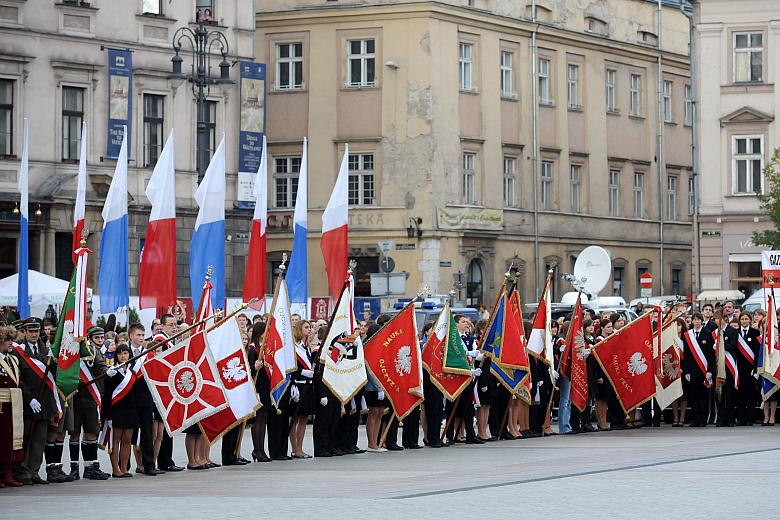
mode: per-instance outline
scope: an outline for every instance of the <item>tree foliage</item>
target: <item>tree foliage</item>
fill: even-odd
[[[774,224],[774,229],[770,229],[762,232],[753,232],[752,240],[755,245],[768,247],[774,250],[780,249],[780,148],[775,148],[771,159],[765,167],[763,171],[765,180],[765,185],[768,186],[768,191],[764,194],[757,192],[757,196],[761,202],[761,209],[764,211]]]

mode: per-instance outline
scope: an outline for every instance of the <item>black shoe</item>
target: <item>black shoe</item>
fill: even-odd
[[[385,445],[385,448],[389,451],[402,451],[405,449],[404,448],[396,444],[393,444],[389,445]]]
[[[314,453],[314,457],[316,458],[323,457],[333,457],[334,455],[331,451],[327,450],[323,450],[319,451],[315,451]],[[283,460],[287,460],[285,459],[280,459]]]
[[[33,475],[30,480],[31,480],[32,484],[47,485],[50,483],[46,480],[42,479],[39,475]]]
[[[286,461],[291,460],[291,458],[285,455],[281,455],[273,457],[272,456],[271,460],[276,461]]]
[[[179,472],[185,470],[183,469],[185,468],[174,465],[172,465],[161,469],[165,472]]]
[[[52,464],[47,466],[46,470],[47,474],[47,481],[51,483],[63,483],[71,481],[67,475],[63,471],[61,465],[57,464]]]
[[[149,476],[155,476],[165,473],[161,471],[154,468],[150,468],[143,471],[142,473]]]
[[[79,480],[80,478],[79,469],[79,465],[76,461],[76,463],[71,463],[70,466],[71,470],[69,476],[71,479],[71,481]]]
[[[583,428],[585,432],[594,432],[599,431],[590,424],[588,424]]]
[[[202,470],[209,469],[208,465],[207,464],[195,466],[193,466],[189,464],[187,464],[186,468],[189,470]]]
[[[427,446],[430,448],[441,448],[445,446],[442,443],[438,442],[436,443],[429,443]]]
[[[223,466],[242,466],[247,464],[250,462],[243,460],[245,459],[237,458],[236,459],[229,461],[223,461]]]
[[[334,448],[331,450],[334,456],[343,456],[347,454],[347,453],[338,448]]]
[[[467,444],[474,445],[485,444],[485,441],[483,441],[475,437],[474,438],[470,438],[466,439],[465,443]]]
[[[103,472],[100,468],[99,463],[94,463],[91,468],[91,470],[88,477],[85,469],[85,478],[88,478],[91,480],[108,480],[111,476],[107,473]]]
[[[404,445],[404,449],[408,449],[412,450],[421,449],[424,447],[418,444],[413,444],[415,445],[405,446]]]

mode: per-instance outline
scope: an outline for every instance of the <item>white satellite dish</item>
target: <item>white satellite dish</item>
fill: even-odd
[[[578,281],[584,278],[585,282],[582,286],[582,291],[590,295],[595,295],[607,285],[611,275],[611,262],[610,253],[604,248],[597,246],[589,246],[582,251],[577,258],[574,268],[574,275]]]

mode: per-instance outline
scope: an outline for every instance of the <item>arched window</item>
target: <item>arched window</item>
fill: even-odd
[[[483,272],[481,262],[474,258],[469,264],[468,268],[466,290],[467,290],[466,299],[466,305],[473,307],[477,307],[482,302],[483,280]]]

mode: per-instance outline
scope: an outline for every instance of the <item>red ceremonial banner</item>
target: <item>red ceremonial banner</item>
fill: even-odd
[[[565,376],[570,378],[571,382],[570,401],[580,412],[584,411],[588,397],[588,383],[586,361],[588,354],[588,350],[584,340],[583,317],[581,303],[578,297],[573,314],[569,331],[566,340],[566,344],[561,362],[561,373]]]
[[[626,414],[640,405],[652,398],[655,393],[655,376],[651,366],[653,359],[653,334],[651,320],[651,313],[647,313],[593,347],[591,355],[595,355],[616,392],[618,400]]]
[[[503,332],[504,336],[502,342],[498,363],[505,367],[516,369],[520,369],[529,370],[529,360],[526,348],[526,342],[518,292],[514,289],[507,301],[508,304],[505,313]]]
[[[422,371],[420,351],[418,343],[413,304],[408,306],[371,337],[364,345],[364,354],[367,367],[376,379],[393,406],[394,412],[400,421],[422,402]]]

